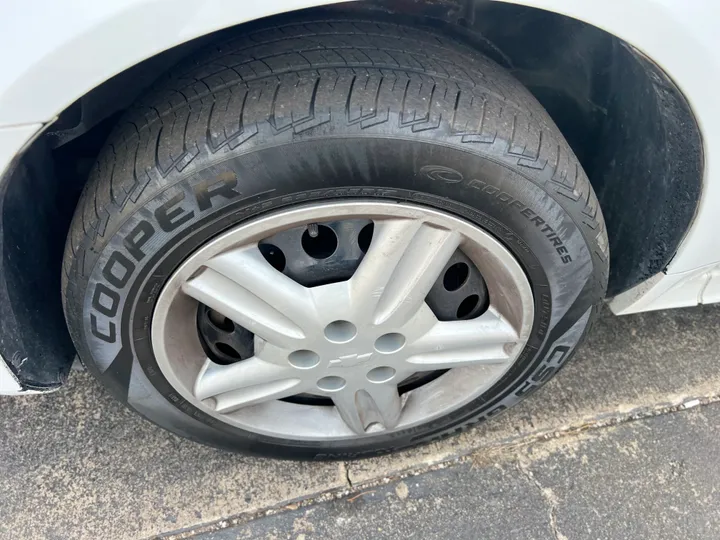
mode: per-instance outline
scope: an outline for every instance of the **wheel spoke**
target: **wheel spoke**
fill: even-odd
[[[359,434],[365,434],[371,426],[387,430],[395,427],[399,421],[402,409],[401,401],[396,385],[391,383],[383,383],[379,384],[369,384],[361,389],[346,388],[331,395],[333,401],[345,423],[355,432]]]
[[[459,245],[460,239],[459,233],[417,220],[376,220],[372,243],[351,281],[354,298],[364,305],[360,310],[376,324],[401,324],[408,321],[418,310],[445,265]]]
[[[417,371],[435,369],[446,369],[474,364],[501,364],[508,361],[519,339],[516,331],[505,319],[491,308],[483,315],[473,320],[444,322],[439,322],[428,333],[413,344],[407,362]]]
[[[218,365],[208,360],[198,375],[193,390],[194,395],[201,400],[214,399],[214,408],[217,412],[226,413],[248,406],[267,401],[283,398],[301,392],[302,380],[296,377],[290,368],[268,362],[257,357],[253,357],[230,365]]]
[[[267,341],[291,348],[296,346],[311,330],[316,319],[314,305],[309,290],[280,273],[267,263],[257,248],[253,247],[228,252],[210,259],[201,273],[183,284],[183,292],[224,315]]]

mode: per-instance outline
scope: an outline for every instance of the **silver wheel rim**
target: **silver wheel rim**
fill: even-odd
[[[173,274],[160,293],[153,316],[151,334],[154,356],[165,378],[183,398],[202,411],[230,425],[259,434],[286,439],[327,441],[369,437],[417,426],[457,410],[482,395],[514,365],[526,343],[532,327],[534,312],[532,291],[524,271],[509,251],[489,234],[465,221],[428,208],[385,202],[338,202],[291,208],[238,226],[198,248]],[[369,249],[350,280],[307,288],[274,269],[261,254],[257,242],[285,229],[313,223],[362,217],[374,221],[374,233]],[[424,300],[449,258],[458,248],[474,263],[485,278],[490,305],[482,315],[470,320],[439,322]],[[204,351],[197,329],[198,301],[254,333],[254,357],[229,365],[215,364]],[[431,370],[449,370],[429,383],[399,395],[398,383],[413,373]],[[335,406],[299,404],[283,400],[305,392],[329,397]]]

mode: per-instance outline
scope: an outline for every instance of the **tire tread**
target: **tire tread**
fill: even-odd
[[[572,203],[582,215],[581,223],[596,239],[602,259],[608,259],[605,226],[596,196],[579,162],[545,111],[528,91],[499,66],[469,48],[431,30],[388,23],[359,20],[332,19],[284,24],[276,28],[255,30],[200,52],[162,77],[152,90],[128,110],[100,155],[87,184],[67,242],[64,274],[70,276],[69,262],[83,246],[101,247],[97,245],[153,193],[162,188],[171,174],[186,171],[198,157],[241,150],[246,145],[288,132],[291,137],[309,134],[343,115],[346,126],[356,126],[359,132],[385,130],[426,133],[446,127],[454,143],[476,150],[478,146],[505,144],[504,157],[536,179],[546,173],[546,188]],[[391,126],[392,111],[399,111],[397,126]]]

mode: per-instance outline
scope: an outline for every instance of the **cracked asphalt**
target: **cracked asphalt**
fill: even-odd
[[[720,459],[717,448],[720,432],[720,403],[686,411],[656,416],[612,427],[513,448],[490,457],[482,454],[463,459],[446,467],[363,489],[360,493],[256,519],[245,524],[196,536],[198,540],[228,540],[258,538],[431,539],[584,539],[717,539],[720,528]]]
[[[346,463],[299,463],[235,456],[179,439],[142,420],[112,400],[86,373],[74,373],[69,385],[57,394],[0,399],[0,539],[47,538],[147,538],[159,535],[208,539],[265,538],[304,540],[319,538],[465,538],[614,539],[716,538],[720,516],[717,489],[720,478],[720,452],[716,451],[720,421],[720,307],[701,307],[616,318],[606,310],[573,361],[556,378],[522,404],[493,421],[445,441],[385,457]]]

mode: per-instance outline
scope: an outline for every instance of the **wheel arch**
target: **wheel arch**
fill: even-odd
[[[661,68],[638,49],[593,25],[614,29],[600,9],[580,7],[568,0],[531,0],[482,4],[466,0],[429,0],[425,2],[382,2],[345,4],[340,8],[361,11],[372,10],[377,16],[422,18],[471,43],[511,70],[549,110],[581,160],[599,196],[608,226],[612,254],[610,294],[617,294],[666,269],[688,231],[696,213],[701,192],[704,160],[700,130],[686,97]],[[6,175],[7,187],[27,181],[28,169],[21,166],[33,156],[47,165],[34,170],[38,185],[47,187],[36,198],[42,208],[52,208],[54,200],[61,200],[59,220],[67,224],[84,179],[83,174],[118,113],[152,82],[155,76],[191,51],[229,31],[223,28],[275,13],[330,3],[334,0],[298,1],[270,1],[246,10],[234,7],[219,18],[214,1],[204,3],[195,22],[172,20],[150,39],[144,34],[153,30],[145,22],[161,2],[143,1],[114,12],[98,13],[98,23],[90,26],[32,66],[0,95],[0,123],[53,122]],[[40,272],[60,272],[54,236],[41,234],[52,225],[41,220],[25,223],[37,248],[46,248],[54,254]],[[60,330],[52,335],[27,337],[44,343],[64,361],[51,382],[56,386],[63,381],[69,365],[67,337]],[[50,69],[60,58],[79,54],[76,81],[59,84],[66,75]],[[119,51],[115,42],[122,42],[116,32],[127,32],[134,22],[148,44]],[[512,44],[519,35],[531,35],[540,31],[546,45],[523,58],[523,48]],[[26,103],[27,88],[46,87],[61,84],[41,105]],[[94,40],[101,44],[93,54],[99,58],[114,58],[100,69],[86,70],[94,64],[82,62]],[[27,356],[30,363],[47,362],[48,355],[21,355],[7,361],[16,374],[21,374],[17,363]],[[46,315],[61,327],[65,326],[54,300],[47,302]],[[562,56],[562,48],[572,45],[579,46],[577,58]],[[628,0],[634,10],[655,3],[651,0]],[[622,91],[617,83],[633,80],[633,91]],[[570,84],[558,85],[562,74],[572,73]],[[23,380],[31,388],[40,388],[43,381]],[[617,33],[632,38],[625,23]],[[14,209],[7,203],[2,208],[4,218]],[[593,153],[594,144],[604,143],[602,152]],[[644,205],[641,212],[630,202],[639,200]],[[677,153],[687,157],[680,162],[670,159]],[[548,23],[558,37],[553,42]],[[648,184],[656,190],[648,196]],[[6,236],[6,244],[16,240]]]

